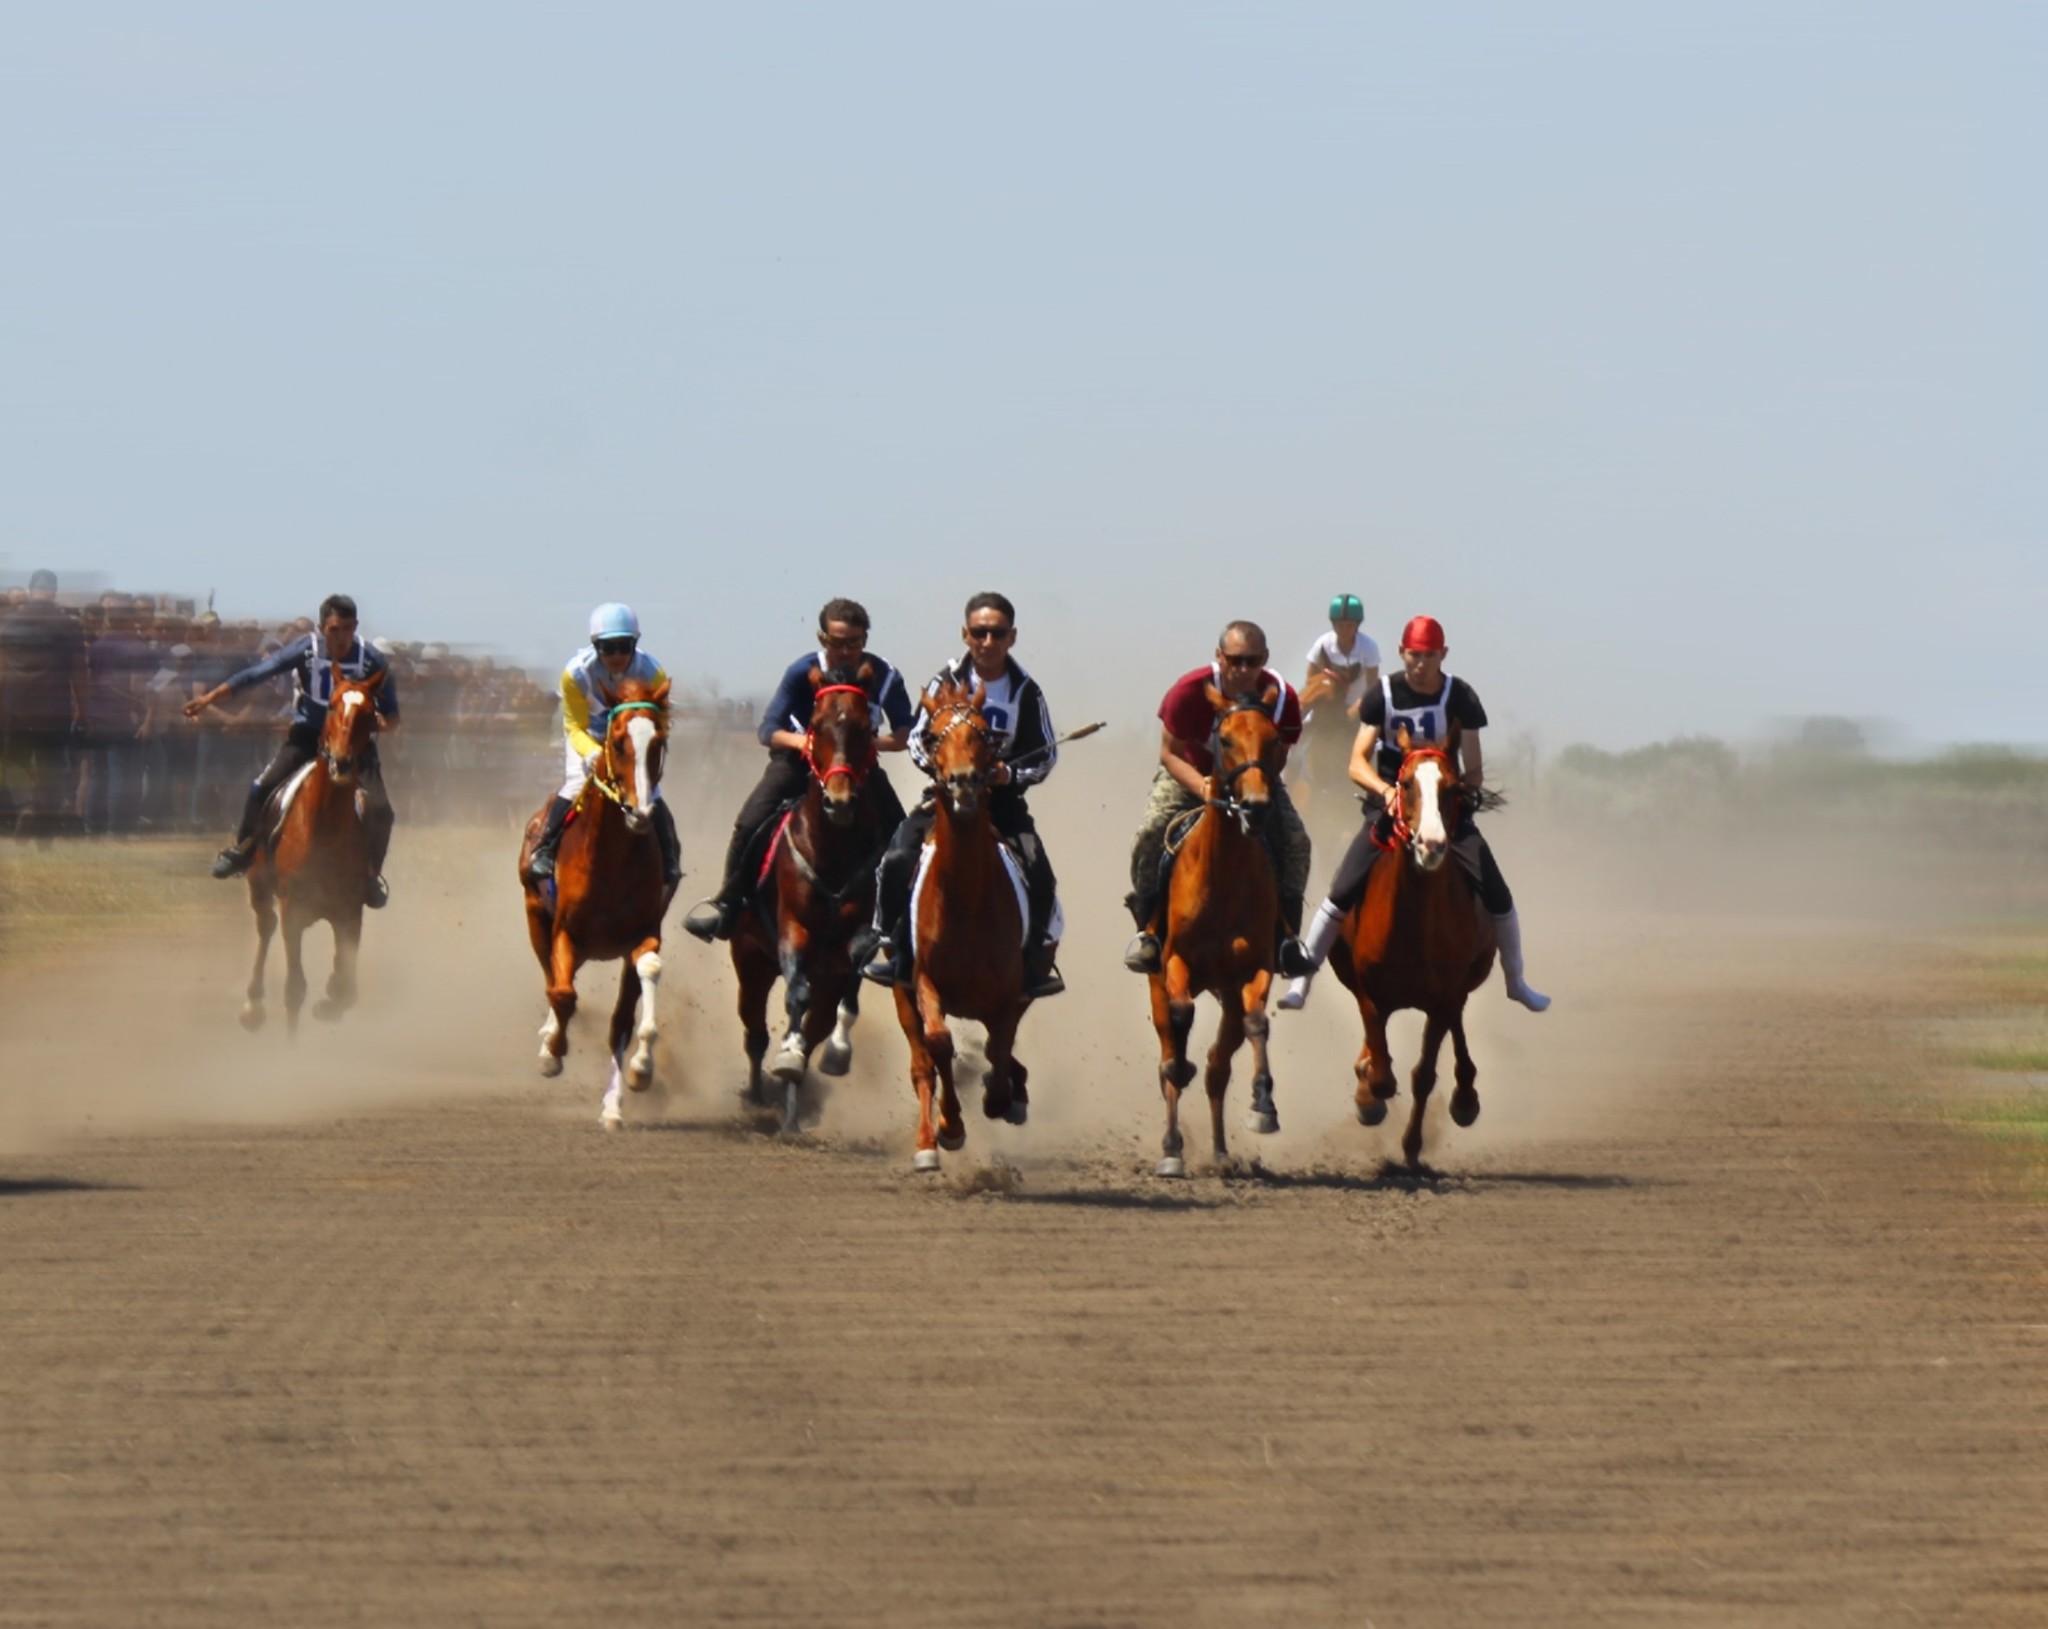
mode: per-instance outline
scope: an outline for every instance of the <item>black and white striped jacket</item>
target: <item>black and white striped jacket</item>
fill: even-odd
[[[983,714],[996,744],[998,760],[1013,765],[1011,783],[995,790],[1020,795],[1047,778],[1057,762],[1057,749],[1051,746],[1056,734],[1043,692],[1037,682],[1012,658],[1007,661],[1005,676],[989,684]],[[929,715],[929,698],[945,683],[975,686],[982,682],[973,674],[971,653],[965,653],[939,671],[926,686],[909,739],[909,752],[919,768],[929,774],[932,768],[923,743],[923,731]]]

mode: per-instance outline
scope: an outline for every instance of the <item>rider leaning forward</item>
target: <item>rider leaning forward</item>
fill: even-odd
[[[626,604],[612,602],[597,607],[589,621],[590,642],[570,659],[560,675],[559,690],[565,745],[565,780],[547,808],[542,832],[528,864],[528,876],[536,881],[552,876],[559,843],[571,809],[603,762],[611,709],[622,684],[635,680],[654,691],[667,680],[661,664],[639,648],[640,626],[636,613]],[[656,785],[651,819],[660,846],[666,886],[673,888],[681,878],[680,844],[672,813]]]
[[[1388,810],[1405,755],[1397,740],[1404,726],[1416,747],[1443,747],[1453,721],[1460,726],[1458,777],[1461,787],[1475,793],[1483,786],[1483,756],[1479,738],[1488,716],[1470,684],[1443,671],[1447,648],[1443,627],[1432,617],[1416,616],[1407,623],[1401,638],[1402,673],[1388,675],[1362,700],[1350,767],[1351,779],[1369,795],[1366,820],[1342,860],[1305,938],[1310,966],[1297,977],[1277,1005],[1290,1011],[1302,1007],[1314,974],[1337,937],[1343,916],[1361,902],[1373,866],[1392,841],[1392,817]],[[1509,997],[1534,1011],[1544,1011],[1551,1001],[1526,983],[1519,921],[1511,892],[1467,805],[1453,837],[1453,855],[1473,878],[1480,899],[1493,918],[1503,977]]]
[[[1157,711],[1163,725],[1159,757],[1145,818],[1132,847],[1132,892],[1127,901],[1139,930],[1125,951],[1125,965],[1135,972],[1158,973],[1161,944],[1155,921],[1165,894],[1164,862],[1169,829],[1182,814],[1204,807],[1213,760],[1209,746],[1217,714],[1206,693],[1212,683],[1230,703],[1254,700],[1271,692],[1270,711],[1282,742],[1282,758],[1303,732],[1299,697],[1292,686],[1268,668],[1268,640],[1258,624],[1240,619],[1225,627],[1211,664],[1182,675],[1168,690]],[[1283,937],[1277,955],[1280,972],[1294,977],[1311,966],[1298,937],[1310,863],[1310,838],[1277,773],[1270,780],[1271,799],[1267,839],[1276,852]]]
[[[295,693],[292,722],[274,757],[250,786],[235,839],[215,859],[211,875],[222,880],[246,870],[254,858],[258,821],[268,795],[316,756],[337,674],[362,683],[382,674],[373,698],[379,730],[389,730],[400,722],[395,681],[384,655],[359,634],[357,603],[347,595],[333,594],[321,602],[316,630],[289,642],[264,660],[240,671],[184,705],[186,716],[194,718],[223,699],[285,673],[292,675]],[[395,818],[373,739],[358,770],[367,865],[364,903],[379,909],[388,901],[388,889],[381,874]]]
[[[812,672],[853,674],[865,660],[880,677],[876,706],[876,746],[879,751],[903,751],[914,714],[904,682],[893,666],[865,650],[870,626],[867,610],[849,598],[834,598],[819,611],[818,650],[799,657],[788,666],[756,732],[770,756],[763,774],[736,817],[718,893],[694,907],[682,925],[703,941],[729,939],[765,856],[763,850],[781,810],[804,795],[809,774],[806,745],[815,697]],[[886,774],[873,774],[865,779],[863,795],[872,799],[885,828],[893,830],[905,817],[901,802]]]
[[[928,774],[931,767],[923,739],[931,697],[947,684],[984,689],[983,718],[994,745],[997,762],[987,805],[996,831],[1023,859],[1029,906],[1025,993],[1034,1000],[1062,992],[1066,986],[1054,965],[1057,943],[1049,937],[1056,881],[1026,801],[1028,790],[1047,779],[1058,759],[1050,711],[1040,686],[1013,658],[1017,628],[1013,603],[1000,593],[983,592],[966,602],[963,630],[964,654],[940,669],[926,687],[909,741],[913,761]],[[861,971],[874,982],[894,986],[908,970],[909,900],[919,857],[936,815],[934,789],[928,786],[917,808],[900,822],[880,867],[874,928],[881,935],[874,959]]]

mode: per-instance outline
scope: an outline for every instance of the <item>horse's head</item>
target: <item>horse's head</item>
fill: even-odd
[[[1216,712],[1209,745],[1211,759],[1210,798],[1232,809],[1247,826],[1261,824],[1270,806],[1273,788],[1279,782],[1279,734],[1271,713],[1278,699],[1276,686],[1232,701],[1215,684],[1209,684],[1204,693]]]
[[[828,672],[813,668],[810,677],[814,698],[805,751],[812,776],[818,781],[826,817],[839,826],[853,821],[866,779],[877,759],[872,713],[880,679],[873,662],[864,657],[855,668],[836,667]]]
[[[996,745],[980,711],[986,699],[986,686],[946,682],[927,698],[922,738],[930,773],[952,814],[970,816],[979,808],[996,763]]]
[[[319,757],[333,783],[350,786],[370,749],[377,728],[375,698],[386,676],[381,670],[360,681],[337,674],[320,739]]]
[[[638,680],[626,680],[610,702],[600,775],[622,810],[628,830],[639,833],[649,829],[656,790],[664,767],[668,722],[669,681],[651,687]]]
[[[1458,765],[1460,727],[1454,719],[1443,747],[1416,745],[1406,724],[1397,731],[1396,743],[1404,754],[1396,785],[1399,803],[1395,832],[1422,871],[1434,871],[1442,864],[1460,819]]]

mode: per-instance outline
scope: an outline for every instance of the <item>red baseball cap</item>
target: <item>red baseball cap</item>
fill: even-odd
[[[1423,614],[1410,619],[1403,629],[1399,648],[1421,651],[1443,651],[1446,647],[1444,630],[1437,620]]]

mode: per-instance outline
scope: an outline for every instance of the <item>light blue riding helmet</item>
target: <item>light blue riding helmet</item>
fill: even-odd
[[[638,619],[631,607],[619,602],[610,602],[600,606],[592,612],[589,623],[589,635],[592,641],[630,637],[636,640],[640,637],[640,627]]]

